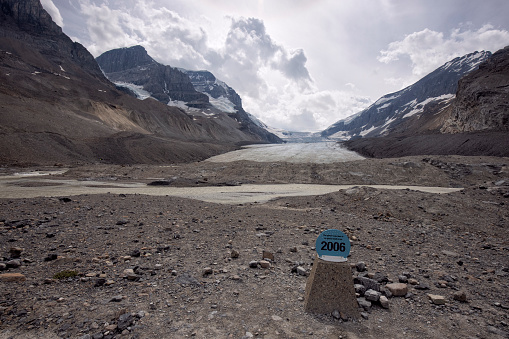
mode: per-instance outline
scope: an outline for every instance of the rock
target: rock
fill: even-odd
[[[116,225],[124,225],[128,223],[129,221],[125,219],[120,219],[122,220],[118,220],[116,223]]]
[[[202,274],[203,276],[207,276],[212,274],[213,273],[213,269],[211,267],[207,267],[203,269]]]
[[[258,261],[250,261],[249,263],[249,267],[252,268],[257,268],[258,266]]]
[[[299,265],[296,269],[298,275],[305,276],[309,275],[308,274],[305,268],[304,268],[300,266]]]
[[[404,275],[400,275],[399,277],[398,275],[398,281],[401,283],[407,283],[408,281],[408,277]]]
[[[355,277],[354,279],[354,283],[356,284],[360,284],[366,287],[366,289],[371,289],[375,291],[380,291],[380,284],[377,282],[375,280],[364,277]]]
[[[340,312],[338,310],[334,310],[332,313],[332,316],[336,319],[340,319],[341,317]]]
[[[380,304],[383,308],[388,309],[389,307],[389,301],[387,297],[382,295],[383,296],[380,296],[379,300]]]
[[[431,294],[427,294],[427,295],[432,303],[436,305],[445,305],[446,301],[446,299],[444,296]]]
[[[134,250],[130,253],[131,258],[132,257],[140,257],[141,255],[141,254],[140,250],[136,249]]]
[[[366,270],[366,266],[364,262],[359,262],[356,264],[356,268],[358,272],[364,272]]]
[[[369,289],[365,292],[364,297],[365,299],[372,302],[378,302],[382,293],[375,291],[371,289]]]
[[[407,284],[401,283],[390,283],[392,284],[387,284],[385,287],[390,291],[393,296],[397,297],[401,296],[405,296],[407,294],[408,290]]]
[[[267,259],[273,262],[275,261],[274,256],[274,254],[268,251],[266,251],[264,250],[262,255],[262,259]]]
[[[269,261],[265,260],[260,260],[262,261],[259,261],[260,266],[263,268],[269,268],[271,267],[271,263]]]
[[[361,312],[361,315],[363,319],[368,320],[369,318],[369,313],[363,312]]]
[[[6,270],[7,269],[7,265],[4,263],[0,263],[0,271]]]
[[[366,291],[366,287],[364,285],[360,284],[354,284],[354,288],[356,293],[357,293],[361,296],[364,296],[364,294]]]
[[[110,302],[119,302],[123,300],[123,296],[122,295],[118,295],[113,297],[110,299]]]
[[[407,284],[413,285],[417,285],[419,284],[418,280],[417,280],[413,278],[409,278],[407,282],[409,283]]]
[[[134,318],[132,314],[130,313],[126,313],[119,316],[121,317],[118,318],[117,325],[118,329],[122,331],[126,329],[134,322]]]
[[[414,286],[415,289],[418,290],[428,290],[429,288],[430,287],[426,284],[423,284],[419,283],[419,284]]]
[[[373,280],[377,281],[375,282],[381,283],[388,282],[389,280],[387,275],[379,272],[378,272],[373,276]]]
[[[233,248],[230,254],[230,257],[235,259],[238,258],[239,258],[239,252],[237,250],[233,250]]]
[[[9,268],[17,268],[21,266],[21,261],[18,259],[14,259],[6,262],[6,267]]]
[[[19,247],[14,247],[10,248],[10,254],[11,258],[15,259],[20,258],[21,254],[22,253],[24,249]]]
[[[360,307],[362,307],[365,311],[369,311],[371,308],[372,304],[371,302],[366,300],[365,298],[361,297],[356,299]]]
[[[48,254],[44,259],[44,261],[52,261],[58,259],[58,255],[55,253],[50,253],[52,254]]]
[[[129,280],[131,281],[135,281],[139,280],[140,277],[135,273],[133,269],[125,269],[123,272],[124,276]]]
[[[19,273],[2,273],[4,274],[0,274],[0,282],[22,282],[26,280],[26,278],[23,274]]]
[[[465,291],[463,291],[459,290],[461,291],[456,291],[453,295],[453,299],[457,301],[463,302],[467,302],[467,296]]]

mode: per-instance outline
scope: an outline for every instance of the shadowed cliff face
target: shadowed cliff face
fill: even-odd
[[[479,69],[466,76],[460,80],[456,97],[450,108],[449,113],[450,117],[446,120],[441,130],[443,132],[454,133],[489,130],[500,131],[509,131],[509,45],[503,49],[497,52],[489,59],[480,65]]]
[[[114,82],[122,82],[134,84],[143,87],[144,90],[149,92],[154,98],[166,104],[171,100],[185,101],[190,107],[204,107],[208,105],[209,101],[206,95],[196,91],[188,76],[175,68],[163,65],[158,63],[150,57],[142,46],[134,46],[129,48],[122,48],[109,51],[104,53],[96,58],[97,62],[110,80]]]

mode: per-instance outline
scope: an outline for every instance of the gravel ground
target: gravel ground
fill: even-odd
[[[204,162],[170,166],[117,166],[101,165],[76,167],[51,179],[97,180],[117,184],[162,182],[171,187],[190,187],[268,183],[371,184],[464,187],[461,191],[445,194],[363,187],[355,187],[323,195],[279,198],[265,203],[219,204],[175,197],[134,194],[89,194],[74,196],[0,199],[0,286],[0,338],[7,338],[251,338],[507,338],[509,334],[509,264],[508,224],[509,173],[506,158],[434,156],[365,160],[331,164],[306,164],[241,162],[223,163]],[[352,248],[348,261],[357,280],[375,282],[390,304],[386,309],[377,301],[361,309],[361,319],[346,319],[330,314],[317,315],[304,312],[304,291],[315,254],[314,244],[319,232],[329,228],[341,229],[351,238]],[[402,297],[392,296],[386,285],[404,280],[408,292]],[[268,268],[262,268],[260,260],[273,256]],[[3,168],[2,175],[13,174],[21,169]],[[53,168],[32,168],[23,170],[47,170]]]

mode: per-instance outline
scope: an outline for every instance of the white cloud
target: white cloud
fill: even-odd
[[[448,61],[456,57],[465,55],[474,51],[487,50],[494,52],[508,44],[509,40],[509,32],[505,30],[499,30],[487,24],[476,30],[456,28],[447,36],[442,32],[425,29],[405,36],[403,40],[390,43],[387,49],[381,51],[377,59],[381,62],[386,63],[397,61],[401,57],[407,57],[411,60],[413,79],[416,80],[424,76]]]
[[[58,8],[55,6],[52,0],[41,0],[41,3],[43,7],[50,15],[55,23],[61,27],[63,27],[64,26],[63,19]]]

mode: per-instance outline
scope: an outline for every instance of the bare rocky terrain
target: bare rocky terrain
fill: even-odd
[[[99,180],[114,183],[158,183],[169,188],[273,183],[378,184],[463,187],[461,192],[436,194],[407,190],[385,190],[360,186],[319,196],[279,198],[265,203],[219,204],[173,197],[132,194],[95,194],[46,198],[0,199],[0,255],[1,261],[0,338],[333,338],[509,338],[509,249],[508,238],[509,159],[495,157],[415,156],[389,159],[370,159],[331,164],[234,162],[228,163],[203,162],[163,166],[145,165],[90,165],[70,168],[67,172],[44,178],[57,179]],[[371,291],[359,299],[362,318],[349,320],[340,314],[309,314],[304,311],[304,289],[315,255],[315,241],[321,230],[338,228],[350,236],[352,247],[349,259],[359,296],[365,291],[360,282],[388,297],[388,304],[366,300],[377,298]],[[392,296],[386,284],[401,282],[407,286],[404,296]],[[30,183],[43,189],[52,184],[34,177]],[[1,176],[31,169],[1,168]],[[54,170],[60,168],[35,168],[31,170]]]

